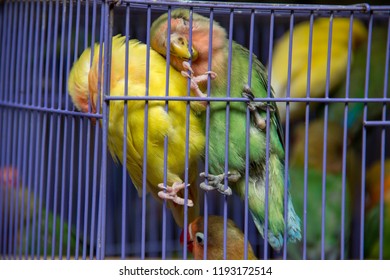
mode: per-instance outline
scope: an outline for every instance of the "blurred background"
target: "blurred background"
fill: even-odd
[[[98,1],[4,1],[0,3],[0,250],[1,258],[141,258],[141,240],[145,240],[145,258],[161,258],[163,247],[165,258],[183,258],[179,237],[181,232],[168,211],[164,212],[161,205],[148,196],[147,201],[145,237],[142,231],[142,202],[128,176],[122,173],[123,168],[113,162],[102,143],[102,127],[94,123],[92,115],[80,113],[75,109],[67,92],[67,81],[70,68],[84,49],[102,40],[105,28],[109,26],[107,6]],[[390,180],[389,77],[390,6],[374,6],[370,12],[361,6],[339,9],[335,6],[317,10],[314,6],[298,9],[280,4],[283,9],[274,9],[270,6],[256,7],[253,0],[249,9],[242,3],[229,2],[222,8],[216,3],[206,3],[200,9],[194,0],[194,11],[208,17],[213,7],[214,20],[229,30],[230,10],[234,13],[233,40],[250,49],[250,10],[255,10],[253,41],[253,51],[262,63],[270,69],[272,86],[277,97],[316,98],[329,98],[329,102],[278,102],[285,133],[285,146],[288,151],[291,192],[296,211],[302,219],[303,242],[288,245],[286,259],[329,259],[390,258]],[[145,5],[139,1],[123,1],[118,5],[112,5],[112,34],[126,34],[146,43],[148,26],[147,7],[151,9],[151,22],[168,9],[167,5],[149,2]],[[208,215],[223,215],[224,204],[228,203],[228,215],[242,230],[244,207],[242,201],[234,195],[226,199],[216,191],[208,194]],[[248,236],[257,257],[263,258],[264,243],[250,218]],[[332,18],[332,50],[330,63],[328,57],[329,25]],[[310,90],[307,86],[309,47],[312,61]],[[289,45],[290,23],[293,34],[292,60],[289,64]],[[282,252],[269,251],[268,258],[283,258]],[[316,4],[312,1],[283,1],[295,4]],[[162,246],[163,226],[166,230],[165,246]],[[370,1],[370,5],[382,5],[381,1]],[[333,3],[328,4],[355,4],[348,1]],[[180,7],[180,2],[172,3],[171,8]],[[203,214],[203,198],[201,190],[201,211]],[[105,239],[104,252],[99,251]],[[204,163],[198,162],[201,171]],[[290,64],[293,74],[288,74]],[[105,194],[101,185],[107,186]],[[124,186],[123,176],[128,177]],[[352,97],[354,102],[345,102]]]

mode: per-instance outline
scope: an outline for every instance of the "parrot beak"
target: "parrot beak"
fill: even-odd
[[[171,54],[177,57],[187,60],[192,59],[190,60],[195,61],[198,57],[198,53],[192,46],[191,51],[190,53],[189,48],[189,44],[187,39],[183,36],[179,35],[175,33],[171,35],[170,42],[170,50]]]
[[[191,239],[190,233],[188,229],[187,234],[187,247],[188,251],[192,253],[193,251],[193,241]],[[183,245],[184,239],[184,230],[182,230],[180,237],[180,241],[181,245]]]

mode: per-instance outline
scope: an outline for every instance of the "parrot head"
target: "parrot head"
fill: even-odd
[[[157,51],[161,54],[166,55],[168,42],[169,37],[169,49],[171,55],[184,60],[188,60],[190,59],[194,61],[198,58],[198,52],[192,47],[190,50],[188,36],[189,32],[188,23],[186,19],[182,18],[173,18],[171,21],[171,32],[169,36],[168,31],[168,25],[167,18],[164,16],[165,22],[159,26],[156,30],[157,33],[152,33],[152,40]]]
[[[224,248],[223,244],[224,236],[224,219],[220,216],[208,216],[207,247],[207,259],[216,260],[220,260],[224,259]],[[201,215],[188,225],[187,238],[187,245],[188,251],[194,255],[194,259],[200,260],[204,260],[204,242],[205,238],[204,229],[204,218]],[[232,220],[228,219],[227,222],[227,242],[226,249],[227,251],[226,258],[235,260],[240,259],[244,259],[244,236],[241,230],[236,226]],[[250,244],[248,242],[248,259],[256,259]],[[181,243],[183,246],[184,232],[183,230],[180,239]]]
[[[185,70],[182,65],[183,61],[191,60],[193,69],[195,74],[202,74],[207,71],[209,51],[209,37],[210,23],[209,19],[193,12],[192,19],[192,38],[190,38],[190,11],[185,9],[176,9],[171,12],[170,23],[170,32],[168,32],[168,13],[164,14],[154,21],[151,27],[151,47],[163,56],[166,56],[167,50],[168,36],[170,43],[169,49],[170,51],[170,58],[171,64],[176,70],[181,71]],[[213,60],[218,54],[218,50],[225,48],[227,46],[225,30],[217,23],[213,21],[213,37],[212,41],[213,49]],[[193,46],[189,48],[191,40]]]

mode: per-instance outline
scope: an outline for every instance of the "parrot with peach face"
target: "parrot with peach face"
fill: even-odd
[[[189,10],[178,9],[171,12],[171,29],[169,35],[167,28],[168,15],[164,14],[154,21],[151,28],[151,47],[162,55],[166,56],[168,36],[170,40],[170,62],[175,69],[185,72],[190,69],[189,77],[193,88],[199,88],[198,96],[206,96],[202,92],[206,90],[205,76],[211,75],[211,97],[226,97],[228,93],[232,97],[246,97],[248,102],[230,102],[230,127],[226,126],[226,102],[210,102],[209,135],[209,170],[208,175],[201,173],[208,181],[200,185],[205,190],[216,189],[226,195],[231,194],[231,189],[243,199],[245,198],[246,126],[246,112],[248,106],[251,113],[251,118],[249,131],[250,143],[249,162],[249,206],[252,217],[260,234],[264,237],[266,188],[266,166],[268,166],[269,190],[268,235],[265,237],[273,248],[279,250],[283,245],[284,228],[287,228],[287,240],[293,242],[301,240],[300,219],[296,214],[289,193],[287,200],[287,222],[284,218],[284,169],[284,158],[283,133],[275,103],[255,102],[254,97],[267,97],[268,80],[265,68],[258,59],[245,48],[233,41],[231,50],[229,50],[229,42],[225,30],[217,22],[213,22],[213,29],[210,31],[210,19],[195,13],[192,14],[192,47],[189,49],[190,15]],[[228,89],[228,51],[232,52],[231,76],[232,80]],[[250,55],[253,60],[251,86],[248,85],[248,72]],[[228,148],[228,173],[225,175],[225,154],[226,144]],[[266,147],[266,129],[269,134],[269,158],[267,162]],[[209,35],[212,31],[212,49],[209,49]],[[208,58],[212,54],[212,64],[209,72]],[[266,123],[267,109],[270,116],[268,127]],[[226,177],[230,186],[226,189],[224,182]],[[225,142],[227,128],[229,135],[228,144]],[[203,113],[204,125],[206,121]]]
[[[207,259],[212,260],[220,260],[224,259],[224,250],[223,246],[224,234],[223,227],[224,229],[224,219],[220,216],[209,216],[208,219],[207,246]],[[204,242],[205,238],[204,233],[204,216],[199,216],[188,226],[187,237],[187,247],[189,252],[191,252],[196,260],[204,260]],[[228,219],[227,222],[227,234],[226,259],[235,260],[244,259],[244,235],[240,229],[235,224],[232,220]],[[247,254],[248,252],[247,258],[250,260],[255,260],[257,259],[250,244],[248,241]],[[183,236],[181,236],[181,244],[183,241]]]

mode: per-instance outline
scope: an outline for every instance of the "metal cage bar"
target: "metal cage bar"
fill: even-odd
[[[222,216],[222,241],[223,259],[229,259],[229,219],[233,219],[243,233],[244,259],[249,257],[248,245],[252,245],[256,256],[263,259],[291,259],[294,252],[302,259],[312,259],[309,240],[314,227],[309,221],[315,214],[308,210],[316,203],[322,217],[317,225],[320,231],[318,258],[327,259],[332,257],[327,250],[327,235],[331,232],[328,209],[333,197],[328,193],[332,145],[327,142],[332,136],[332,105],[342,104],[340,119],[340,195],[337,254],[338,259],[368,258],[370,246],[369,202],[372,197],[369,181],[371,165],[377,160],[380,164],[378,197],[377,233],[378,251],[374,258],[387,259],[387,221],[386,180],[388,173],[386,162],[389,158],[389,96],[388,91],[390,43],[390,6],[362,4],[345,6],[337,5],[297,5],[221,2],[138,1],[134,0],[111,1],[7,0],[0,4],[0,240],[2,259],[58,259],[151,258],[192,258],[186,245],[191,222],[188,218],[188,208],[184,206],[183,230],[175,225],[166,202],[159,204],[147,196],[148,177],[153,170],[147,169],[151,105],[160,102],[168,115],[171,111],[170,102],[185,102],[185,164],[182,178],[186,186],[190,179],[189,157],[191,105],[195,100],[207,103],[202,119],[205,136],[205,149],[198,168],[204,171],[206,185],[211,168],[209,163],[212,104],[225,102],[224,167],[225,174],[229,173],[229,145],[232,123],[230,119],[234,104],[249,100],[230,93],[231,87],[235,82],[235,70],[232,66],[234,41],[244,46],[267,66],[267,96],[254,98],[253,102],[278,102],[286,104],[284,131],[284,161],[283,220],[289,220],[289,194],[294,185],[294,157],[296,125],[293,114],[294,104],[302,104],[304,133],[300,140],[304,145],[301,154],[303,159],[302,182],[303,204],[295,205],[300,211],[302,239],[297,248],[285,245],[280,253],[269,247],[270,218],[270,166],[265,164],[265,195],[264,240],[259,234],[249,213],[250,156],[251,114],[248,107],[243,115],[246,119],[245,196],[242,200],[199,190],[200,214],[203,218],[204,245],[202,258],[213,256],[208,245],[212,237],[210,217],[216,214]],[[196,26],[194,14],[198,13],[209,18],[207,70],[213,72],[216,50],[211,47],[216,39],[212,31],[216,22],[226,29],[227,37],[227,92],[223,97],[213,95],[213,82],[210,76],[204,85],[205,97],[192,96],[190,82],[181,96],[169,96],[171,84],[165,83],[165,95],[156,97],[151,89],[153,65],[150,56],[152,43],[151,24],[162,13],[168,13],[167,31],[170,35],[176,28],[171,23],[173,10],[181,7],[190,10],[189,26]],[[110,104],[123,102],[122,163],[127,161],[128,120],[133,102],[144,102],[144,139],[143,149],[142,198],[137,198],[126,164],[116,167],[108,153],[107,145],[110,139]],[[80,112],[70,98],[68,80],[73,65],[86,48],[90,48],[89,67],[97,67],[97,96],[87,88],[88,111]],[[343,95],[333,95],[332,54],[336,47],[334,35],[338,30],[334,22],[343,17],[349,22],[346,34],[346,66],[342,74],[345,85]],[[329,20],[324,93],[319,98],[312,93],[316,58],[316,21],[319,17]],[[307,22],[307,56],[303,61],[308,65],[304,96],[294,96],[294,52],[297,48],[295,26]],[[124,91],[121,96],[111,95],[111,47],[113,34],[125,34]],[[131,83],[131,39],[138,39],[146,44],[145,96],[135,96]],[[311,180],[312,126],[320,117],[324,120],[319,150],[322,156],[320,173],[321,199],[315,202],[309,201],[313,186]],[[276,45],[284,31],[289,37],[286,55],[286,94],[282,97],[272,97],[272,88],[277,77],[272,71]],[[366,49],[364,69],[364,95],[356,96],[354,90],[355,30],[360,20],[367,29],[367,38],[362,45]],[[375,56],[374,37],[378,28],[386,28],[385,50],[380,95],[373,95],[371,87],[375,82],[373,65]],[[355,149],[358,155],[361,171],[354,186],[350,183],[349,153]],[[362,107],[359,135],[351,135],[350,124],[355,104]],[[170,37],[168,35],[165,60],[165,81],[172,81]],[[163,184],[168,185],[168,145],[171,138],[164,136]],[[270,131],[265,130],[265,162],[269,163],[272,150]],[[248,55],[248,85],[253,84],[254,57]],[[189,49],[196,44],[193,29],[189,28]],[[285,223],[282,243],[288,244],[289,227]],[[268,107],[265,112],[267,127],[271,125],[271,112]],[[181,229],[184,233],[183,248],[178,243],[178,233]],[[382,107],[375,118],[370,115],[375,105]],[[225,190],[232,183],[224,176]],[[189,193],[185,188],[183,200],[188,201]],[[351,199],[351,187],[356,192]]]

